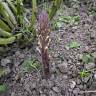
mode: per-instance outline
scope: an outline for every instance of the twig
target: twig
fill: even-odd
[[[87,91],[81,91],[77,93],[96,93],[96,90],[91,90]]]

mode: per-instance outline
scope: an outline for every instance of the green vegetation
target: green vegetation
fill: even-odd
[[[23,4],[24,1],[22,0],[16,0],[16,2],[12,0],[7,0],[7,2],[5,2],[2,0],[0,2],[0,16],[1,14],[0,21],[0,45],[6,45],[11,44],[16,41],[19,40],[23,43],[25,43],[32,42],[33,38],[34,40],[36,36],[36,30],[35,25],[37,18],[38,7],[37,6],[37,2],[36,0],[32,0],[32,17],[30,13],[31,20],[28,20],[25,14],[26,13],[27,15],[26,10],[26,9]],[[48,10],[50,11],[49,14],[49,18],[52,19],[54,15],[55,15],[58,8],[59,8],[62,1],[63,0],[54,0],[53,3],[53,7],[50,9]],[[15,30],[19,30],[17,31],[15,33]],[[52,11],[55,10],[54,12]]]
[[[78,42],[74,41],[72,41],[69,46],[69,48],[76,48],[80,47],[80,44]]]
[[[5,75],[5,71],[4,68],[0,67],[0,78]]]
[[[65,23],[66,24],[72,26],[77,26],[79,24],[80,20],[80,16],[58,16],[60,17],[56,19],[53,23],[53,29],[57,29],[63,27]]]
[[[90,74],[90,72],[85,70],[84,70],[80,72],[80,76],[83,78],[84,76],[84,78],[89,76]]]
[[[3,85],[0,85],[0,93],[5,92],[7,90],[7,86],[5,84],[1,84]]]
[[[82,62],[85,64],[87,64],[93,61],[93,57],[89,54],[85,53],[84,55],[83,53]]]
[[[31,72],[34,68],[37,72],[40,68],[40,66],[39,61],[33,58],[34,59],[28,59],[23,62],[21,67],[23,68],[21,69],[24,73],[29,72]]]

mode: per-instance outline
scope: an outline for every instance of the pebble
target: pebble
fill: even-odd
[[[96,52],[92,53],[92,55],[95,59],[96,57]]]
[[[82,82],[80,81],[82,80],[78,79],[76,81],[78,85]]]
[[[67,50],[71,49],[67,46],[65,46],[65,49]]]
[[[11,96],[15,96],[15,93],[13,92],[12,91]]]
[[[90,38],[93,39],[96,37],[96,34],[95,29],[94,31],[90,33],[90,35],[91,33]]]
[[[82,60],[83,54],[78,54],[77,56],[78,60]]]
[[[91,76],[87,76],[89,77],[83,78],[83,82],[86,83],[87,83],[90,77]]]
[[[51,90],[50,89],[49,96],[56,96],[56,93]]]
[[[73,90],[73,93],[77,96],[78,96],[78,94],[80,90],[81,89],[77,88]]]
[[[49,80],[48,83],[49,87],[51,88],[55,85],[54,82]]]
[[[65,73],[66,74],[68,70],[68,66],[67,68],[68,65],[67,62],[63,62],[62,64],[58,64],[58,67],[61,73]]]
[[[87,63],[89,64],[85,64],[85,68],[88,70],[93,69],[95,67],[95,63]]]
[[[20,51],[16,51],[15,56],[21,59],[23,59],[24,58],[24,54],[20,53]]]
[[[43,87],[44,86],[47,87],[48,85],[48,83],[44,78],[41,83]]]
[[[36,82],[32,83],[32,86],[30,85],[32,89],[35,89],[36,87]]]
[[[8,66],[5,70],[5,73],[6,75],[10,73],[11,71],[9,67]]]
[[[76,84],[76,82],[74,81],[70,81],[70,87],[71,89],[75,88]]]
[[[79,85],[79,88],[82,89],[83,89],[83,85]]]
[[[88,52],[89,48],[89,46],[85,46],[85,52]]]
[[[45,94],[41,94],[40,96],[47,96]]]
[[[53,91],[58,93],[60,91],[58,87],[53,87],[53,89],[52,87]]]
[[[94,77],[96,80],[96,73],[94,73]]]
[[[1,59],[1,66],[5,66],[3,67],[7,66],[7,64],[11,63],[11,60],[6,58],[5,59]]]
[[[30,93],[31,93],[30,86],[29,84],[25,84],[24,89]]]

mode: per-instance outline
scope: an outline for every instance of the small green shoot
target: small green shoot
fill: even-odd
[[[7,86],[5,84],[1,84],[3,85],[0,85],[0,93],[5,92],[7,90]]]
[[[80,21],[80,16],[59,16],[59,18],[55,21],[53,23],[53,29],[57,29],[61,28],[64,24],[65,22],[65,24],[74,25],[78,25]]]
[[[80,16],[61,16],[63,17],[59,17],[59,21],[63,22],[67,24],[74,25],[78,25],[80,20]]]
[[[89,54],[84,54],[82,58],[82,62],[85,64],[87,64],[93,61],[93,59],[91,55]]]
[[[90,74],[90,72],[85,70],[84,70],[80,72],[80,77],[88,77]]]
[[[81,47],[80,46],[80,44],[78,42],[74,41],[72,41],[69,46],[69,48],[72,48],[70,49],[75,48]]]
[[[0,77],[2,77],[5,73],[5,72],[4,68],[0,67]]]
[[[62,26],[62,22],[56,22],[56,24],[57,28],[63,27]]]
[[[24,73],[27,72],[31,72],[33,69],[38,70],[39,70],[40,66],[39,62],[35,59],[28,59],[24,61],[22,65],[22,69]]]
[[[63,23],[63,22],[58,21],[54,21],[52,25],[53,25],[53,29],[56,30],[60,29],[62,27]]]

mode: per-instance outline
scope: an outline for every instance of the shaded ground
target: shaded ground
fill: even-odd
[[[21,49],[16,45],[13,46],[11,52],[8,53],[8,55],[1,58],[1,64],[6,67],[7,67],[9,74],[8,76],[0,80],[3,81],[8,85],[8,89],[7,92],[1,95],[0,96],[96,96],[95,92],[93,93],[88,93],[88,89],[92,91],[96,89],[96,41],[96,17],[93,15],[88,13],[88,11],[84,5],[80,6],[79,5],[76,9],[74,8],[68,8],[64,6],[62,6],[62,10],[58,12],[56,17],[55,18],[56,21],[60,16],[61,13],[61,16],[67,15],[65,16],[79,15],[80,17],[80,22],[78,25],[62,24],[62,25],[59,30],[51,32],[51,37],[50,52],[51,59],[50,63],[51,69],[51,76],[50,80],[47,81],[43,79],[41,79],[41,73],[35,70],[30,73],[22,74],[21,67],[22,63],[24,60],[33,58],[34,57],[41,59],[40,58],[39,54],[36,49],[36,44],[34,44],[24,49]],[[88,65],[83,64],[81,60],[81,56],[84,52],[85,53],[95,54],[93,62],[91,62],[90,66]],[[87,68],[91,70],[91,74],[87,77],[83,78],[80,77],[80,71]],[[71,49],[69,47],[70,42],[72,42],[74,40],[80,44],[80,47]],[[87,93],[83,93],[83,91],[87,91]],[[11,64],[11,69],[10,67]]]

